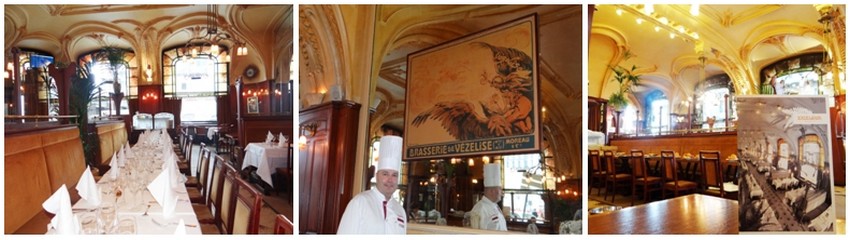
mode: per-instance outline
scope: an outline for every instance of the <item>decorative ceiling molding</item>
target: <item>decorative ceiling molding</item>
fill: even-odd
[[[702,13],[715,21],[723,27],[731,27],[766,15],[778,10],[783,7],[780,5],[755,5],[752,7],[742,11],[734,12],[729,9],[719,11],[711,7],[702,7]]]
[[[88,14],[97,13],[120,12],[147,10],[159,9],[178,8],[192,5],[108,5],[46,5],[47,11],[54,16],[67,16]]]

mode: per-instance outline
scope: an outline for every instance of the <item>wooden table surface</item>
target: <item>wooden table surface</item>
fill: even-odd
[[[590,216],[588,220],[589,234],[737,234],[739,225],[738,218],[738,205],[737,201],[699,194],[691,194],[685,196],[659,201],[633,207],[626,208],[610,213]]]

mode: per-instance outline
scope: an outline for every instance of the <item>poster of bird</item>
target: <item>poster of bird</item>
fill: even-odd
[[[537,61],[537,15],[529,15],[524,17],[408,55],[408,66],[406,95],[404,157],[409,160],[531,152],[539,151],[539,107]]]

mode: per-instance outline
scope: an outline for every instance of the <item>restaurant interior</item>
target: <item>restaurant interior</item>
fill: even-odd
[[[845,234],[846,123],[846,6],[827,4],[803,5],[622,4],[589,6],[588,109],[588,234],[666,233],[713,234],[737,234],[747,232],[825,232]],[[791,120],[799,114],[821,114],[823,125],[799,125]]]
[[[293,234],[293,200],[293,34],[292,5],[4,5],[4,88],[5,234]]]
[[[431,159],[403,160],[398,189],[394,195],[408,213],[407,234],[504,234],[496,232],[470,229],[464,222],[464,216],[482,196],[484,190],[482,169],[485,163],[500,163],[503,170],[504,198],[499,204],[505,216],[509,233],[525,233],[529,224],[535,224],[541,233],[581,234],[582,191],[581,114],[581,35],[582,9],[580,5],[510,5],[502,6],[480,5],[424,6],[411,5],[300,5],[299,105],[299,139],[300,213],[298,222],[300,234],[335,233],[342,214],[353,196],[375,186],[374,174],[380,137],[388,135],[406,136],[404,123],[408,80],[408,54],[449,42],[530,14],[537,14],[538,69],[541,110],[541,150],[525,154],[502,154],[453,156]],[[531,217],[536,217],[536,222],[530,223]]]

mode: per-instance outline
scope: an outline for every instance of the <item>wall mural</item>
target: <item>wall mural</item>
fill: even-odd
[[[537,60],[537,15],[531,15],[415,53],[408,55],[408,72],[405,117],[405,159],[433,159],[441,157],[515,153],[539,151],[539,108]]]
[[[835,215],[831,148],[828,139],[830,126],[827,102],[827,97],[803,96],[739,96],[737,99],[739,112],[738,145],[742,171],[738,179],[739,193],[739,220],[741,232],[835,232]]]

